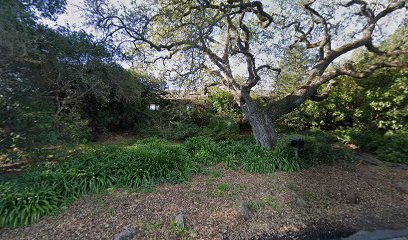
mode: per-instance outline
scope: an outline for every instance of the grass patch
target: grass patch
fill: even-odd
[[[212,178],[219,178],[223,177],[224,173],[222,169],[215,169],[217,170],[208,171],[206,175],[207,175]]]
[[[170,223],[170,228],[180,239],[185,240],[195,239],[197,236],[197,234],[193,231],[190,228],[181,226],[174,220],[173,219]]]
[[[321,195],[321,196],[316,194],[302,189],[297,185],[293,183],[290,183],[287,187],[299,196],[303,196],[301,197],[307,202],[322,206],[322,207],[327,208],[328,208],[330,204],[330,200],[328,196],[326,195]]]
[[[217,185],[216,185],[214,189],[211,193],[210,196],[217,197],[226,197],[230,199],[234,199],[235,198],[239,195],[241,191],[246,189],[247,187],[247,185],[243,184],[231,184],[226,182],[222,182]]]
[[[142,231],[148,233],[152,233],[156,231],[157,230],[162,228],[164,224],[161,222],[152,223],[144,222],[141,226]]]
[[[254,211],[258,211],[263,208],[263,207],[268,206],[276,210],[280,208],[280,205],[278,201],[269,196],[264,196],[266,197],[263,197],[258,200],[254,200],[249,202],[249,208]]]
[[[223,183],[218,184],[214,190],[213,190],[212,194],[215,196],[222,196],[226,195],[231,188],[230,184],[225,182],[221,182]]]
[[[310,202],[317,205],[321,206],[324,208],[329,208],[330,204],[330,200],[328,196],[326,195],[317,195],[311,192],[305,191],[303,193],[303,197],[306,202]]]

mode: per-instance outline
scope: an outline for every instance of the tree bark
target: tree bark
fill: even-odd
[[[270,149],[275,146],[278,139],[278,135],[275,128],[275,118],[263,110],[258,108],[258,107],[255,103],[248,106],[243,107],[243,110],[246,116],[246,117],[250,124],[257,144],[260,146]]]

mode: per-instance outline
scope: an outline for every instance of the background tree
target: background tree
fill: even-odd
[[[39,23],[39,17],[50,17],[64,10],[64,2],[58,2],[37,1],[29,2],[15,1],[5,1],[4,9],[9,10],[4,12],[4,17],[0,21],[0,29],[4,32],[0,46],[4,57],[0,61],[0,118],[1,150],[16,155],[21,155],[22,151],[35,148],[39,149],[50,144],[72,143],[86,140],[90,138],[90,127],[96,132],[126,128],[132,128],[136,122],[141,121],[145,107],[141,102],[141,95],[144,90],[143,82],[150,78],[147,75],[126,70],[114,61],[115,54],[108,47],[94,41],[92,36],[82,31],[76,32],[63,27],[52,29]]]

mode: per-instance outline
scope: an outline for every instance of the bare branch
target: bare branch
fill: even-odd
[[[318,95],[317,94],[317,90],[309,99],[309,100],[317,102],[319,102],[323,101],[329,97],[329,93],[330,93],[332,86],[337,82],[334,80],[330,80],[325,89],[324,92]]]
[[[366,78],[370,76],[377,70],[383,68],[397,67],[398,68],[408,67],[408,64],[395,61],[393,62],[383,62],[372,64],[372,65],[365,68],[365,70],[359,71],[355,70],[353,65],[347,63],[342,65],[341,67],[329,72],[324,74],[320,80],[319,83],[323,84],[324,83],[339,76],[345,75],[350,76],[354,78],[361,79]]]
[[[283,69],[277,68],[275,68],[269,65],[262,65],[256,68],[256,73],[257,73],[262,70],[265,69],[271,70],[277,72],[278,75],[280,75],[280,74],[282,70]]]

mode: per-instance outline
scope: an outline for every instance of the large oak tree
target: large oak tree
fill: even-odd
[[[407,49],[401,49],[404,40],[390,48],[384,49],[376,46],[384,35],[379,26],[387,22],[394,21],[396,16],[406,17],[407,4],[405,0],[373,1],[365,0],[344,0],[322,1],[317,0],[297,1],[199,0],[163,0],[147,1],[143,4],[139,4],[135,1],[132,8],[117,9],[104,0],[88,0],[88,21],[102,31],[106,40],[123,49],[128,55],[147,62],[171,61],[170,76],[182,82],[187,80],[212,85],[220,84],[231,91],[252,127],[253,132],[258,144],[265,147],[272,147],[278,138],[275,128],[276,121],[309,99],[319,101],[327,97],[334,79],[345,75],[360,79],[366,78],[378,69],[392,67],[406,67],[402,57],[407,54]],[[298,47],[309,54],[311,61],[307,67],[307,74],[297,81],[295,89],[283,97],[271,101],[265,106],[261,106],[251,95],[251,91],[260,86],[275,90],[273,86],[279,79],[281,68],[277,59],[284,56],[287,51]],[[354,63],[346,60],[350,53],[359,48],[364,48],[378,57],[363,67],[356,67]],[[401,19],[402,24],[406,23],[406,19]]]

